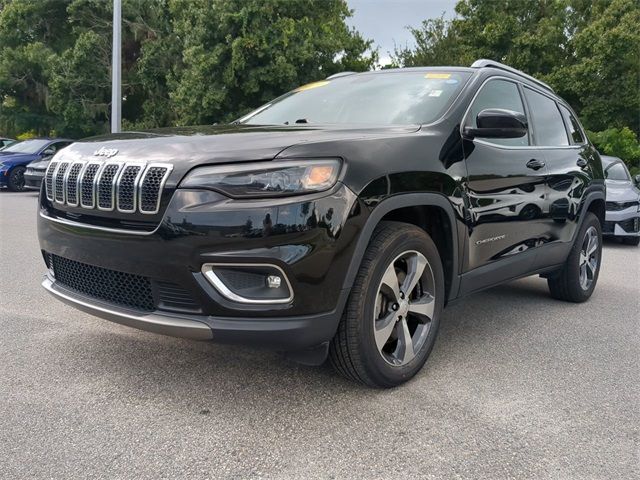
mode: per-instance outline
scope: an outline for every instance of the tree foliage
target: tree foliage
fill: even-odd
[[[345,20],[351,14],[344,0],[123,0],[123,89],[123,121],[126,128],[146,128],[171,125],[227,121],[299,85],[345,69],[361,71],[373,68],[377,53],[368,53],[371,43],[346,25]],[[108,131],[110,110],[111,40],[112,2],[103,0],[0,0],[0,132],[14,135],[31,129],[41,134],[54,133],[76,137]]]
[[[640,173],[640,144],[635,133],[627,127],[621,129],[611,128],[598,132],[588,132],[589,138],[601,153],[624,159],[631,171],[636,173]]]
[[[640,3],[636,0],[460,0],[456,6],[457,17],[451,20],[438,19],[425,21],[420,28],[412,30],[417,47],[398,49],[393,58],[396,65],[403,66],[428,65],[469,65],[478,58],[488,58],[508,64],[546,81],[578,111],[586,127],[593,130],[628,127],[640,135]]]

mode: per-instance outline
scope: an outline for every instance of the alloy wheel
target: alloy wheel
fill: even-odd
[[[588,290],[594,281],[597,270],[599,259],[599,242],[598,233],[595,227],[591,226],[586,230],[582,245],[579,258],[579,275],[580,285],[583,290]]]
[[[374,313],[374,333],[377,349],[386,362],[394,366],[402,366],[408,364],[419,353],[427,338],[435,310],[435,284],[434,275],[428,260],[419,252],[411,250],[401,253],[387,267],[378,288]]]

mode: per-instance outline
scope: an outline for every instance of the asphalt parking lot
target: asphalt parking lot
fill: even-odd
[[[44,268],[36,240],[36,194],[0,192],[0,478],[293,478],[483,478],[626,479],[640,476],[640,249],[607,242],[599,285],[590,302],[580,305],[562,303],[548,297],[545,281],[534,276],[479,294],[447,309],[437,344],[425,368],[415,380],[395,390],[373,391],[336,377],[329,367],[309,368],[290,363],[275,353],[175,339],[137,331],[88,316],[53,300],[39,287]]]

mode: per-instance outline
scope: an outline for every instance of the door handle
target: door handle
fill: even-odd
[[[588,161],[587,160],[583,158],[579,158],[576,163],[576,165],[582,168],[586,167],[588,163]]]
[[[534,159],[532,159],[527,162],[526,166],[531,169],[535,170],[539,170],[545,166],[545,162],[540,160]]]

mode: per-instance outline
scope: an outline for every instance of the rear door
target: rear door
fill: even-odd
[[[573,113],[565,106],[560,104],[551,96],[544,92],[524,87],[524,96],[531,114],[534,142],[542,151],[546,162],[549,212],[545,219],[547,234],[546,243],[554,244],[571,241],[578,227],[577,215],[587,187],[592,176],[589,170],[589,156],[595,153],[588,143]],[[551,265],[563,259],[547,257],[547,264]],[[556,250],[561,254],[562,250]]]
[[[533,264],[533,256],[530,251],[540,244],[545,234],[543,216],[548,207],[546,203],[546,170],[541,151],[531,144],[531,133],[524,137],[512,139],[476,139],[463,141],[467,174],[465,194],[467,202],[469,233],[465,271],[478,270],[463,281],[463,289],[467,292],[528,272]],[[489,79],[480,89],[472,102],[464,120],[464,126],[475,126],[477,113],[487,108],[500,108],[527,114],[522,97],[521,88],[517,82],[502,77]],[[488,276],[487,269],[494,273]]]

